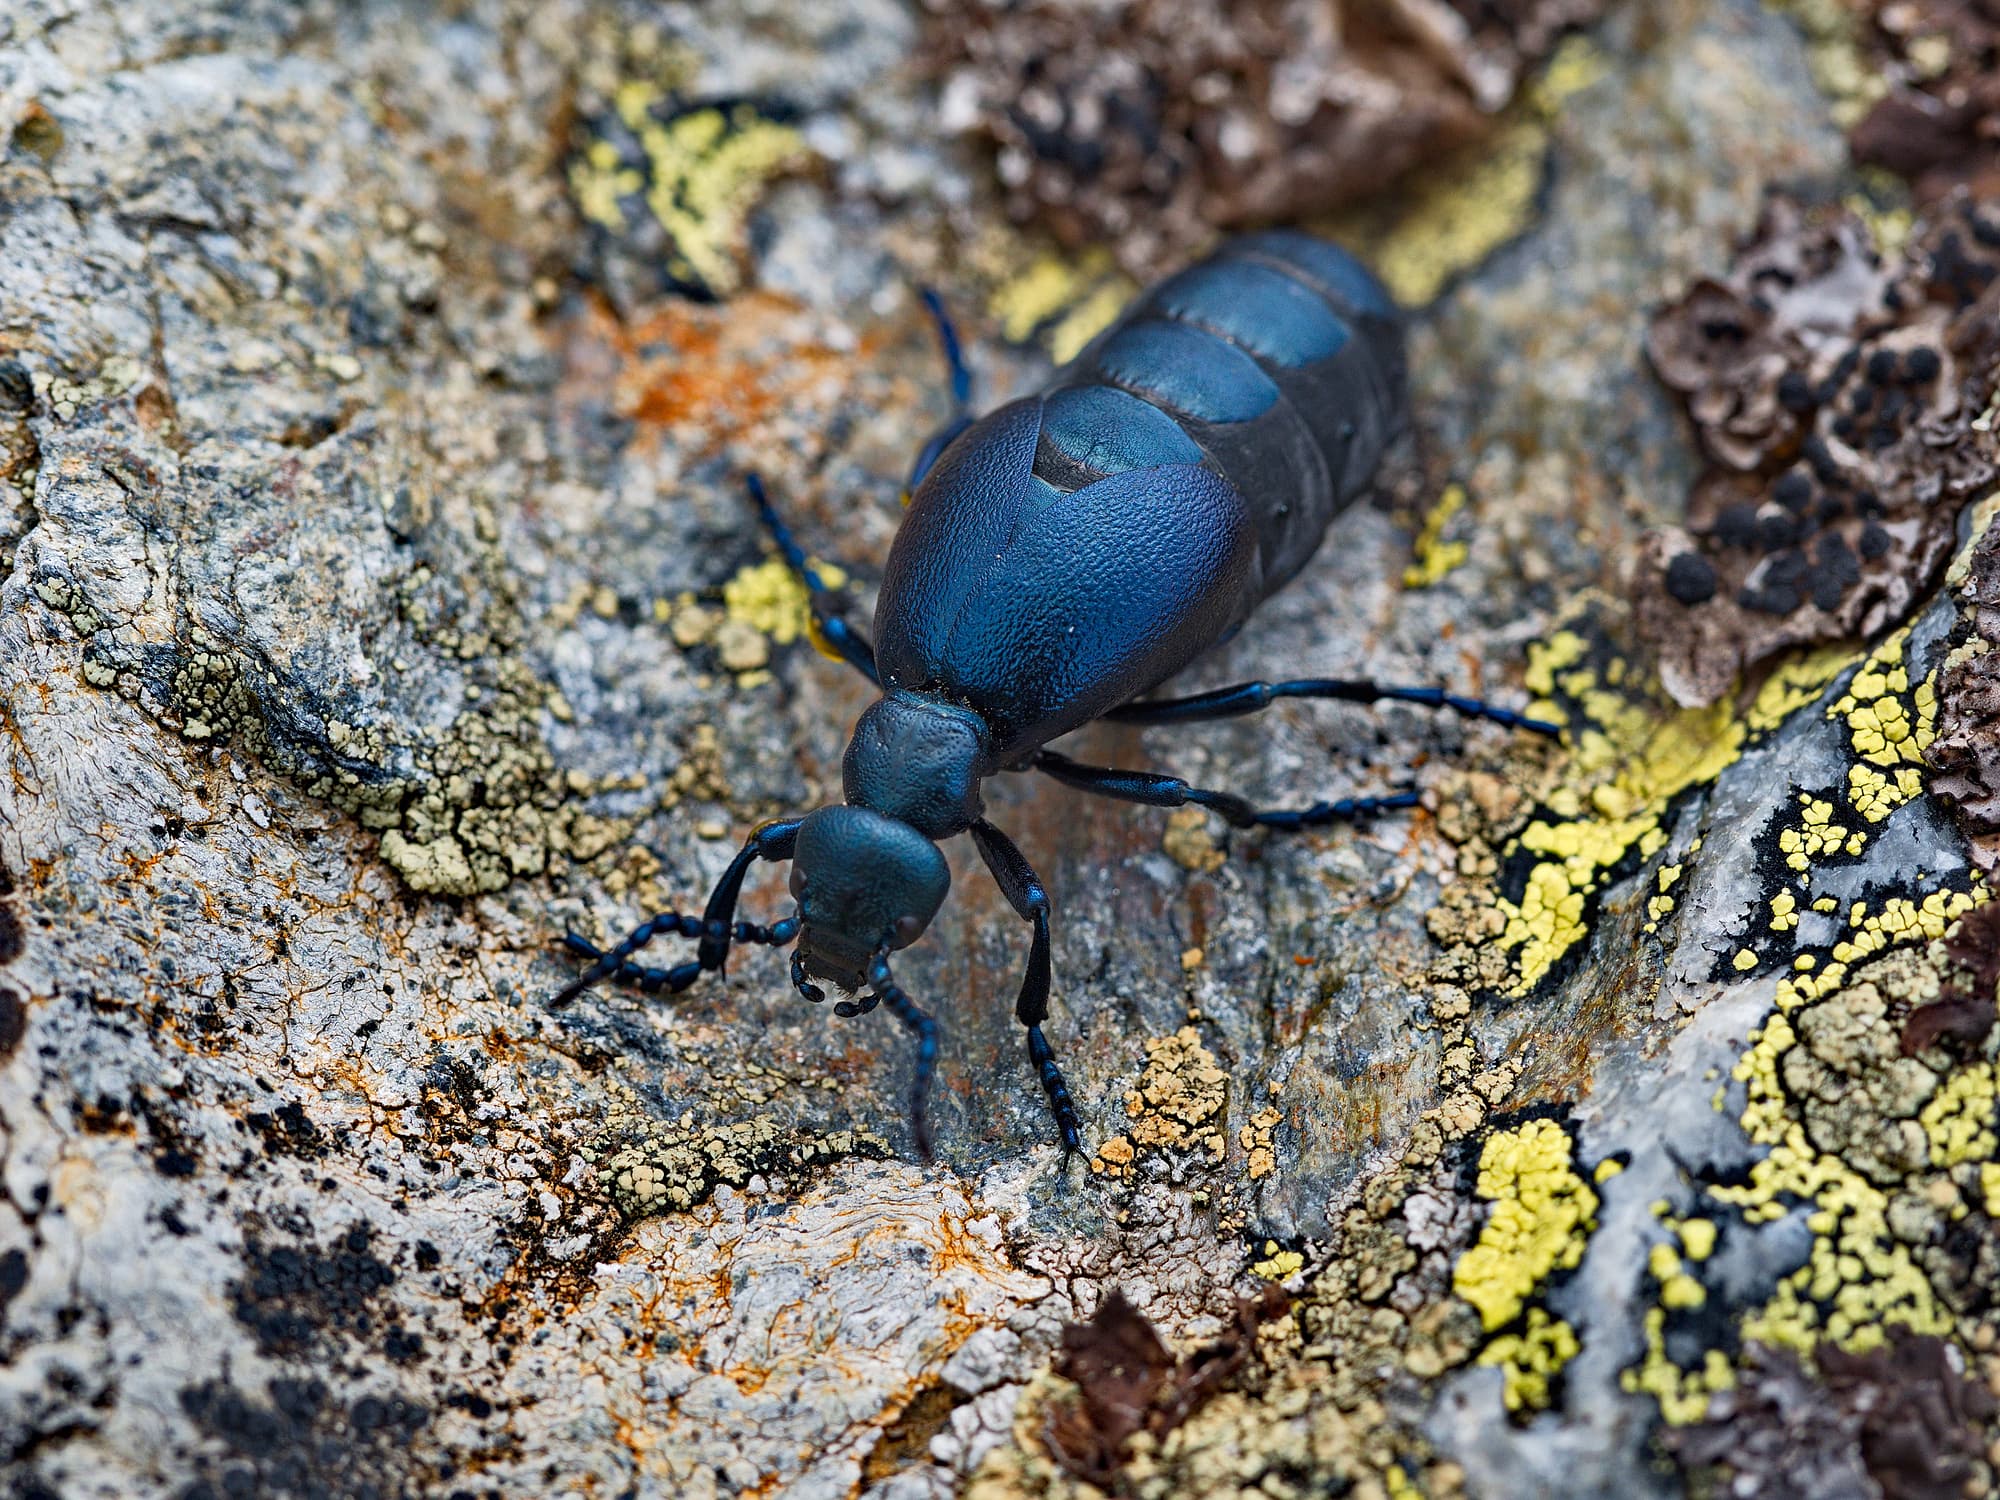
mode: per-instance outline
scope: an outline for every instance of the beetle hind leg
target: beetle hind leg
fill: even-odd
[[[1298,698],[1343,701],[1362,705],[1394,700],[1447,710],[1466,718],[1481,719],[1507,727],[1557,737],[1562,726],[1474,698],[1453,694],[1440,687],[1387,686],[1370,679],[1298,679],[1279,682],[1252,681],[1193,695],[1126,704],[1107,713],[1106,718],[1126,723],[1159,725],[1236,717],[1259,712],[1283,698]]]
[[[1238,794],[1193,786],[1183,780],[1160,773],[1085,765],[1046,749],[1035,754],[1033,767],[1074,788],[1097,795],[1153,806],[1177,807],[1191,804],[1208,807],[1238,828],[1265,827],[1290,830],[1363,820],[1378,813],[1416,807],[1420,800],[1414,791],[1318,802],[1304,809],[1260,809]]]

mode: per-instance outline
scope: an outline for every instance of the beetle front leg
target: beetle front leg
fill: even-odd
[[[1034,756],[1033,767],[1070,786],[1093,794],[1152,806],[1175,807],[1192,804],[1211,808],[1236,828],[1264,827],[1291,830],[1357,820],[1385,811],[1417,807],[1419,799],[1415,792],[1324,801],[1303,809],[1259,809],[1237,794],[1195,787],[1180,779],[1158,773],[1083,765],[1046,749]]]
[[[1030,953],[1016,1008],[1017,1020],[1026,1028],[1028,1050],[1061,1131],[1066,1153],[1081,1150],[1080,1126],[1075,1107],[1041,1025],[1047,1019],[1051,980],[1049,903],[1045,888],[1016,845],[991,823],[981,819],[970,828],[974,841],[1004,895],[1020,916],[1034,925]]]
[[[605,977],[648,993],[676,993],[687,988],[704,971],[698,959],[668,968],[645,967],[627,959]],[[739,921],[733,924],[731,939],[733,944],[783,947],[797,938],[801,923],[796,916],[768,925]],[[667,912],[653,917],[626,940],[640,945],[659,935],[701,936],[705,927],[701,917]],[[594,961],[606,959],[609,954],[571,930],[563,935],[562,944],[571,952]]]
[[[572,932],[563,939],[571,951],[595,956],[593,964],[549,1001],[553,1005],[567,1004],[591,985],[613,976],[637,983],[642,990],[679,992],[706,971],[724,972],[731,945],[736,942],[782,945],[797,935],[797,919],[788,919],[767,927],[735,921],[735,911],[749,866],[759,859],[780,860],[791,858],[801,818],[769,823],[755,831],[733,858],[712,893],[700,919],[671,912],[649,919],[610,950],[600,950]],[[669,934],[698,938],[697,958],[666,970],[646,969],[631,963],[631,956],[657,936]]]

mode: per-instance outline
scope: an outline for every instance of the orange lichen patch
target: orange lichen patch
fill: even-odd
[[[733,1493],[754,1493],[795,1483],[824,1455],[859,1443],[909,1409],[967,1338],[980,1329],[1000,1328],[1020,1307],[1047,1294],[1047,1283],[1011,1265],[998,1220],[982,1214],[962,1187],[896,1168],[834,1171],[817,1190],[748,1210],[742,1198],[719,1199],[682,1216],[639,1224],[573,1310],[539,1334],[540,1358],[573,1361],[578,1374],[574,1405],[558,1411],[545,1398],[535,1408],[534,1425],[607,1420],[621,1435],[642,1484],[679,1493],[697,1475],[727,1469]]]
[[[677,451],[709,453],[780,414],[809,425],[848,390],[851,370],[866,366],[881,340],[865,334],[852,350],[841,351],[811,338],[811,320],[790,300],[768,293],[749,293],[723,306],[666,301],[637,322],[621,323],[608,303],[593,302],[573,333],[572,368],[599,395],[607,363],[612,407],[655,438],[671,437]]]

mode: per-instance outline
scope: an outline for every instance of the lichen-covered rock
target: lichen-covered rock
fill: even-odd
[[[1888,563],[1896,606],[1692,710],[1653,677],[1623,580],[1648,528],[1679,524],[1701,459],[1641,349],[1654,309],[1727,264],[1777,182],[1810,199],[1855,189],[1815,33],[1743,0],[1622,7],[1527,70],[1592,5],[1395,5],[1398,94],[1333,101],[1328,117],[1424,121],[1517,91],[1471,148],[1351,225],[1410,300],[1417,441],[1293,586],[1189,678],[1203,688],[1274,672],[1450,682],[1560,721],[1560,745],[1427,715],[1295,704],[1196,731],[1091,729],[1077,750],[1291,803],[1417,784],[1418,813],[1287,841],[1000,779],[990,801],[1056,895],[1054,1042],[1087,1124],[1088,1155],[1062,1160],[1011,1014],[1027,933],[973,864],[897,976],[944,1020],[934,1168],[915,1160],[902,1110],[911,1057],[897,1028],[800,1005],[768,953],[675,996],[603,989],[553,1007],[578,962],[557,943],[697,906],[750,826],[831,799],[864,684],[800,648],[805,609],[740,493],[753,465],[862,617],[910,458],[947,407],[916,285],[936,284],[961,316],[984,401],[1024,388],[1131,293],[1112,261],[1018,237],[984,152],[940,126],[938,21],[886,0],[812,6],[493,0],[458,6],[31,2],[0,21],[0,1483],[25,1496],[1066,1495],[1652,1495],[1799,1473],[1862,1493],[1987,1492],[2000,1341],[2000,1165],[1988,886],[1938,788],[1977,813],[1977,626],[1960,618],[1984,496],[1955,494]],[[1765,364],[1699,349],[1696,420],[1747,445],[1804,441]],[[1252,67],[1225,91],[1267,153],[1299,130]],[[1134,214],[1132,264],[1179,257],[1178,219]],[[743,914],[783,914],[782,871],[752,877]],[[1167,40],[1263,58],[1246,29]]]

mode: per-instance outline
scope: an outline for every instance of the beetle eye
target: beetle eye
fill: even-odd
[[[795,863],[790,870],[788,884],[791,895],[796,901],[804,898],[805,880],[802,872]]]
[[[925,925],[922,919],[914,915],[905,915],[897,920],[893,927],[894,945],[898,948],[906,947],[921,936]]]

